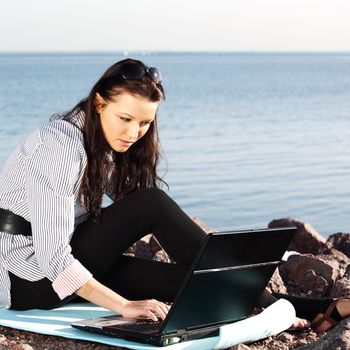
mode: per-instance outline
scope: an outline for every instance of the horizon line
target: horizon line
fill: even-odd
[[[350,54],[350,50],[315,50],[311,51],[305,50],[54,50],[50,51],[40,50],[36,50],[20,51],[10,50],[4,51],[0,50],[0,55],[23,54],[23,55],[28,54],[119,54],[123,55],[134,54],[150,55],[157,54]]]

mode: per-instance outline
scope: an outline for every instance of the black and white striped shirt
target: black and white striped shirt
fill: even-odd
[[[70,242],[75,226],[87,218],[87,214],[78,199],[79,186],[87,163],[87,157],[84,148],[83,134],[79,128],[64,120],[57,120],[44,125],[27,137],[12,153],[1,172],[0,177],[0,207],[9,210],[25,218],[32,226],[32,236],[12,235],[0,231],[0,308],[7,308],[11,307],[10,282],[8,271],[24,279],[31,281],[36,281],[46,277],[52,281],[52,286],[61,299],[73,293],[87,282],[92,275],[71,253]],[[77,123],[81,127],[84,121],[84,115],[81,111],[75,115]]]

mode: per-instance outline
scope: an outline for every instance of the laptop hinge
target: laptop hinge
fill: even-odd
[[[192,331],[201,330],[199,331],[205,330],[209,330],[215,328],[215,329],[220,327],[221,325],[226,324],[226,322],[224,323],[217,323],[204,326],[198,326],[188,327],[187,326],[186,331]]]

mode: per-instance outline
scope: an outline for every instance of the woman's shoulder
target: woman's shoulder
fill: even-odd
[[[57,119],[41,125],[24,139],[19,145],[15,153],[19,152],[20,155],[25,159],[30,158],[40,151],[53,155],[69,155],[80,158],[85,158],[86,154],[84,144],[84,138],[81,129],[68,121],[61,119]]]
[[[42,142],[47,144],[48,143],[60,144],[65,147],[68,146],[72,147],[74,146],[79,148],[84,146],[84,139],[83,134],[80,128],[70,122],[66,120],[61,119],[59,120],[55,120],[48,123],[44,124],[40,127],[38,131]]]

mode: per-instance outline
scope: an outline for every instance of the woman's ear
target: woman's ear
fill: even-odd
[[[96,112],[100,114],[102,111],[102,110],[106,103],[102,96],[98,93],[96,93],[95,96],[94,100],[94,104],[96,109]]]

